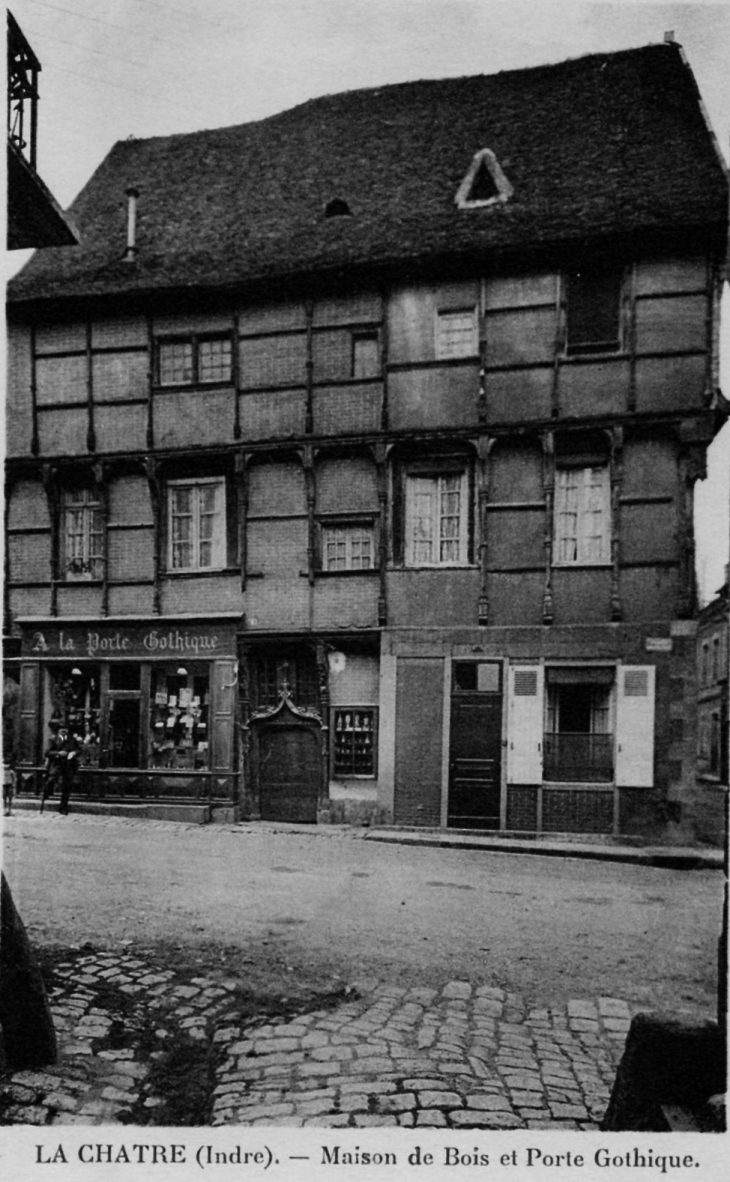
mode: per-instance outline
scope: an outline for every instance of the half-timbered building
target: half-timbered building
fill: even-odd
[[[6,618],[8,663],[20,680],[20,772],[26,792],[36,790],[51,718],[68,720],[84,752],[77,792],[96,799],[200,804],[214,817],[339,820],[505,831],[648,833],[681,816],[684,790],[694,774],[696,696],[692,492],[726,405],[717,387],[719,300],[727,247],[728,176],[681,47],[665,44],[495,75],[410,83],[323,97],[255,124],[117,144],[71,207],[82,244],[37,255],[10,285]]]

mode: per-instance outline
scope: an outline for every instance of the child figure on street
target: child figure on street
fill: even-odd
[[[8,763],[4,763],[3,772],[3,811],[5,816],[12,816],[12,803],[15,792],[16,784],[16,773],[13,767]]]

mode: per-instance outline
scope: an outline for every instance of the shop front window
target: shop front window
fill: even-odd
[[[100,671],[98,665],[79,665],[65,664],[51,667],[49,671],[48,691],[50,700],[47,712],[47,721],[57,723],[67,727],[80,754],[79,766],[98,767],[100,756]]]
[[[333,724],[333,774],[335,778],[343,777],[373,777],[375,773],[376,731],[376,712],[374,708],[339,708],[334,711]]]
[[[185,666],[164,666],[152,669],[150,689],[150,767],[157,768],[196,770],[209,768],[209,713],[210,697],[208,666],[189,664]]]

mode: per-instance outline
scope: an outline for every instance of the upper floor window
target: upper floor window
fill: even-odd
[[[608,465],[558,468],[556,472],[555,493],[555,563],[561,565],[586,565],[610,562],[611,548],[610,479]]]
[[[219,569],[225,566],[226,542],[225,503],[225,483],[223,479],[212,478],[193,481],[173,481],[168,485],[168,560],[170,569],[179,571],[209,569]]]
[[[98,491],[92,487],[65,490],[63,497],[63,525],[62,529],[63,549],[63,563],[66,579],[71,580],[87,580],[102,579],[104,570],[105,540],[104,517]]]
[[[372,525],[368,523],[325,525],[322,530],[322,567],[326,571],[363,570],[372,569],[374,565],[374,531]]]
[[[476,310],[472,308],[459,310],[438,312],[436,319],[436,355],[438,359],[472,356],[478,354],[478,335]]]
[[[379,341],[377,333],[358,333],[353,336],[352,369],[352,378],[361,380],[380,376],[380,352]]]
[[[406,500],[405,526],[406,530],[406,563],[410,566],[436,566],[465,565],[468,561],[468,480],[466,471],[426,474],[409,474],[406,478],[405,496]]]
[[[597,353],[618,351],[621,347],[621,293],[623,273],[621,268],[614,266],[589,265],[571,272],[567,275],[567,351],[568,355]]]
[[[165,386],[230,382],[232,374],[232,344],[229,336],[214,336],[181,338],[160,341],[158,345],[158,368],[160,385]]]

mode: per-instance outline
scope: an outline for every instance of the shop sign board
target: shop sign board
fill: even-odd
[[[39,659],[129,659],[206,660],[235,655],[235,629],[194,622],[183,624],[161,622],[153,624],[86,624],[42,625],[24,628],[22,651],[23,657]]]

